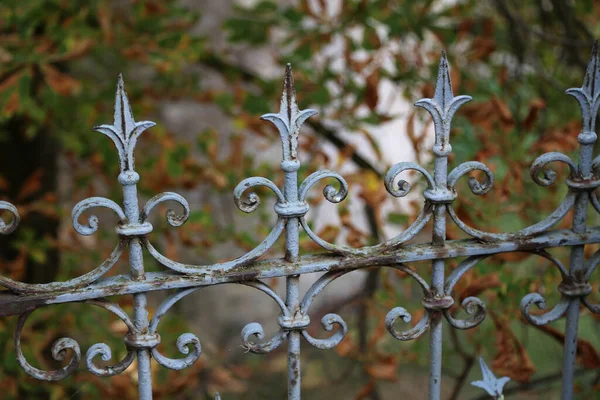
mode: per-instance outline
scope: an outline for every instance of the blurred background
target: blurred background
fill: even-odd
[[[270,192],[260,193],[264,204],[250,216],[238,211],[232,200],[232,190],[244,177],[263,176],[282,184],[280,135],[258,116],[278,110],[285,63],[292,63],[300,108],[316,108],[320,114],[308,120],[300,136],[301,177],[325,167],[341,173],[350,184],[350,196],[340,205],[327,204],[318,188],[312,189],[310,218],[313,229],[329,241],[355,246],[379,243],[399,233],[411,223],[422,206],[423,182],[415,176],[412,195],[399,200],[385,192],[382,176],[395,162],[414,161],[428,167],[434,130],[427,112],[411,106],[416,99],[432,96],[440,52],[447,49],[455,93],[474,96],[456,115],[450,139],[454,150],[449,165],[476,159],[493,169],[497,183],[489,194],[477,199],[461,181],[456,209],[463,221],[486,231],[503,232],[531,225],[550,213],[566,193],[562,184],[540,189],[529,177],[529,166],[536,157],[547,151],[575,152],[581,124],[577,103],[564,94],[565,88],[581,86],[593,41],[600,36],[600,4],[592,0],[479,0],[445,1],[329,0],[269,1],[234,0],[136,1],[3,0],[0,5],[0,198],[16,204],[23,220],[15,234],[0,237],[0,273],[27,282],[66,280],[88,272],[104,260],[117,242],[114,214],[98,212],[102,229],[90,238],[75,234],[69,216],[74,203],[96,194],[119,202],[118,159],[113,143],[90,128],[111,121],[117,73],[122,72],[136,119],[158,122],[138,140],[136,168],[142,177],[138,188],[143,201],[164,190],[184,194],[193,209],[189,221],[179,229],[169,228],[161,213],[155,212],[150,240],[163,254],[178,261],[200,264],[235,258],[256,246],[268,233],[275,219]],[[469,296],[479,296],[487,303],[488,317],[479,327],[469,331],[444,330],[444,399],[486,399],[468,383],[481,376],[475,359],[481,354],[498,376],[509,376],[508,399],[558,399],[564,320],[543,328],[524,323],[518,308],[522,296],[533,291],[541,292],[552,306],[558,301],[559,271],[544,258],[527,254],[506,254],[488,258],[461,279],[455,290],[456,303]],[[352,272],[329,286],[313,306],[311,333],[324,336],[317,320],[331,311],[343,316],[351,328],[346,339],[334,350],[322,351],[303,345],[303,395],[309,399],[370,399],[425,398],[428,378],[428,338],[400,343],[385,331],[384,317],[393,306],[407,307],[416,323],[423,314],[420,288],[400,272],[382,268]],[[175,339],[182,333],[192,331],[200,338],[204,352],[196,364],[185,371],[170,371],[152,364],[156,399],[210,399],[218,390],[225,399],[281,399],[286,395],[286,345],[266,356],[247,354],[240,346],[240,330],[249,322],[261,322],[270,335],[276,331],[277,307],[267,296],[250,288],[234,284],[203,288],[178,304],[161,324],[162,352],[176,358]],[[58,367],[49,352],[55,339],[66,336],[77,339],[85,352],[92,343],[108,342],[115,360],[123,357],[125,325],[104,310],[79,304],[46,307],[35,312],[23,332],[24,352],[30,363],[45,370]],[[17,367],[12,339],[17,318],[0,319],[0,390],[4,399],[137,399],[135,368],[113,378],[98,378],[82,368],[58,384],[35,381]],[[600,366],[598,318],[586,311],[581,317],[576,390],[579,399],[599,398]],[[319,249],[304,234],[300,245],[303,255]],[[129,270],[125,256],[110,274],[124,274]],[[411,266],[428,279],[429,263],[416,263]],[[111,299],[131,312],[131,296]],[[449,223],[448,239],[463,238],[459,229]],[[151,293],[151,313],[166,293]],[[280,257],[283,244],[278,242],[266,256]],[[275,278],[267,283],[282,294],[284,282]],[[567,249],[557,249],[552,252],[567,265]],[[301,279],[303,291],[317,278],[307,275]],[[146,270],[162,269],[148,256]],[[413,241],[429,242],[429,229]],[[460,260],[447,262],[449,272]],[[559,226],[569,228],[569,216]],[[599,246],[587,246],[588,256]]]

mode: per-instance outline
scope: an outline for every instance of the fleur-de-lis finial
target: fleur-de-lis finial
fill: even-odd
[[[135,122],[125,89],[122,74],[119,74],[115,100],[113,125],[102,125],[94,127],[94,130],[108,136],[114,143],[119,153],[121,172],[130,171],[134,171],[134,151],[137,139],[143,131],[155,125],[155,122],[147,121]]]
[[[434,153],[437,155],[447,155],[451,152],[451,148],[449,144],[449,137],[451,121],[456,110],[463,104],[471,100],[471,96],[463,95],[454,97],[449,73],[449,69],[446,52],[442,51],[438,69],[438,73],[434,96],[432,99],[421,99],[416,102],[415,106],[424,108],[431,114],[434,121],[435,129],[435,140]]]
[[[284,86],[279,113],[275,114],[274,113],[264,114],[261,119],[270,121],[277,127],[282,141],[283,151],[283,161],[293,161],[297,160],[298,135],[301,127],[305,120],[311,116],[317,114],[317,111],[312,109],[299,110],[296,100],[296,96],[291,65],[287,64],[284,81]]]
[[[583,84],[581,88],[570,88],[565,92],[575,97],[579,103],[582,112],[583,122],[583,132],[594,132],[596,116],[600,103],[600,57],[598,53],[598,41],[596,40],[593,45],[591,57],[589,62]],[[592,140],[590,136],[590,140],[595,141],[595,135],[587,135],[594,136]]]
[[[484,390],[491,396],[495,399],[500,400],[504,398],[502,393],[504,387],[506,383],[510,381],[510,378],[506,377],[496,378],[495,376],[485,363],[482,357],[480,357],[479,362],[482,373],[483,379],[478,381],[473,381],[471,385],[478,387]]]

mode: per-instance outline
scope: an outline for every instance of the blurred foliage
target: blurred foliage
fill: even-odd
[[[250,144],[264,150],[279,140],[277,134],[257,117],[276,108],[282,80],[235,62],[235,51],[274,49],[273,64],[293,63],[299,105],[319,109],[319,116],[308,121],[301,138],[303,175],[319,168],[351,167],[347,178],[351,186],[352,202],[363,208],[369,232],[363,230],[347,204],[337,207],[340,225],[319,227],[322,237],[358,246],[383,240],[389,227],[403,228],[411,222],[422,205],[420,196],[394,203],[386,193],[381,178],[387,167],[377,128],[401,119],[406,124],[397,137],[407,137],[417,161],[429,163],[432,126],[425,111],[406,110],[396,104],[432,96],[439,53],[448,50],[455,94],[470,94],[474,99],[458,112],[451,135],[453,165],[473,159],[487,164],[495,173],[496,187],[483,198],[474,198],[463,180],[455,210],[465,222],[485,230],[510,231],[535,223],[551,212],[566,190],[560,185],[540,189],[529,179],[529,164],[547,150],[575,153],[581,122],[576,103],[563,94],[566,88],[581,86],[592,40],[600,35],[600,6],[592,0],[523,2],[507,0],[473,1],[301,0],[290,6],[262,0],[234,8],[224,25],[227,41],[217,44],[192,32],[199,21],[212,15],[200,15],[176,1],[140,0],[127,2],[48,0],[4,0],[0,6],[0,142],[12,141],[11,121],[18,120],[26,140],[48,134],[60,143],[57,155],[68,170],[71,191],[63,202],[52,192],[30,200],[30,194],[41,190],[39,171],[20,184],[17,197],[8,199],[17,205],[24,221],[35,212],[63,221],[76,201],[98,193],[113,199],[120,198],[116,177],[119,163],[111,142],[99,134],[88,133],[91,126],[110,121],[116,74],[123,71],[134,113],[140,121],[159,114],[163,102],[184,100],[216,105],[221,113],[232,118],[232,132],[200,131],[185,139],[160,124],[146,132],[138,147],[141,196],[147,197],[166,189],[228,193],[243,178],[257,174],[281,182],[276,159],[265,161],[243,151]],[[561,368],[544,366],[538,353],[528,352],[530,336],[563,340],[554,327],[537,330],[519,322],[518,302],[527,292],[545,291],[550,302],[557,300],[558,271],[543,258],[526,254],[504,254],[483,261],[457,284],[455,299],[481,294],[490,312],[483,325],[467,333],[446,332],[445,358],[458,363],[453,398],[458,398],[475,356],[483,351],[498,375],[507,375],[517,382],[536,381],[535,371],[552,372]],[[396,380],[404,364],[427,365],[427,339],[399,345],[384,331],[383,320],[388,309],[407,303],[420,310],[417,289],[404,275],[384,270],[369,273],[363,296],[344,304],[364,307],[347,339],[336,350],[338,355],[361,366],[356,399],[375,399],[382,382]],[[12,339],[14,321],[2,320],[0,324],[1,367],[0,382],[4,398],[135,398],[135,376],[128,374],[101,380],[84,371],[54,386],[28,379],[15,363]],[[49,248],[59,249],[62,258],[57,279],[68,279],[90,270],[102,260],[115,235],[108,229],[85,241],[68,229],[40,241],[29,229],[18,229],[11,244],[19,256],[2,262],[2,274],[18,280],[25,276],[28,258],[42,264]],[[51,368],[48,353],[52,339],[75,332],[89,344],[107,340],[113,349],[123,347],[119,329],[104,312],[84,306],[56,306],[38,311],[40,323],[29,323],[27,358]],[[247,251],[269,230],[270,212],[264,207],[252,234],[219,221],[210,205],[199,205],[183,229],[161,231],[161,252],[175,260],[182,249],[201,249],[200,254],[225,241]],[[154,371],[157,397],[198,397],[193,388],[245,391],[254,360],[233,365],[222,356],[184,372]],[[581,341],[580,364],[590,371],[600,366],[595,341]],[[184,323],[174,315],[163,340],[171,344],[184,329]],[[595,390],[593,383],[581,379],[577,386],[582,396]],[[202,72],[220,75],[225,84],[215,87]],[[463,235],[450,223],[447,237],[455,240]],[[317,248],[303,236],[302,251],[313,251]],[[131,311],[129,297],[114,300]],[[554,251],[566,263],[567,251]],[[11,184],[0,176],[0,190]],[[571,221],[566,217],[559,227],[568,228]],[[418,321],[422,310],[413,312],[413,321]],[[597,327],[595,318],[588,325]]]

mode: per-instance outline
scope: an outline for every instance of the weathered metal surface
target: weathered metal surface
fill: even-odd
[[[74,229],[82,235],[92,235],[99,229],[99,219],[91,214],[84,225],[79,220],[94,207],[109,208],[119,217],[115,232],[119,242],[107,260],[86,274],[64,282],[28,284],[0,276],[0,285],[8,290],[0,291],[0,316],[20,315],[15,333],[15,349],[18,363],[28,374],[38,379],[54,381],[66,377],[80,365],[82,357],[80,345],[71,338],[60,338],[52,347],[52,357],[67,364],[54,371],[43,371],[28,364],[21,349],[22,330],[29,315],[38,308],[60,303],[81,302],[102,307],[120,318],[129,329],[123,340],[128,350],[124,358],[109,366],[97,366],[93,360],[111,361],[112,350],[104,343],[93,344],[86,353],[86,367],[98,376],[110,376],[121,373],[137,359],[139,395],[141,399],[152,399],[151,359],[164,367],[177,370],[187,368],[199,359],[202,350],[199,338],[190,332],[179,335],[176,345],[183,358],[170,359],[157,350],[161,340],[158,329],[161,319],[179,301],[205,286],[230,283],[242,284],[257,289],[273,299],[281,311],[277,319],[280,329],[272,338],[266,339],[261,324],[250,322],[241,330],[242,345],[247,351],[265,354],[288,342],[288,400],[301,398],[300,339],[317,348],[330,349],[339,344],[348,332],[348,326],[339,315],[328,314],[320,320],[322,327],[333,334],[326,338],[314,338],[306,331],[311,322],[308,314],[313,300],[334,280],[354,270],[370,267],[387,267],[401,270],[413,278],[423,292],[422,305],[425,312],[417,324],[403,331],[398,325],[411,321],[411,314],[400,305],[389,311],[385,323],[391,335],[399,340],[412,340],[430,330],[430,370],[429,399],[440,399],[443,333],[442,324],[445,318],[451,329],[471,329],[484,321],[487,307],[479,298],[467,297],[461,304],[468,316],[465,320],[456,319],[450,311],[454,303],[453,289],[462,277],[483,260],[496,254],[511,252],[525,252],[544,258],[557,267],[563,279],[557,289],[563,297],[550,311],[543,314],[531,313],[531,307],[546,308],[545,299],[536,292],[522,298],[521,309],[529,323],[540,325],[550,323],[567,314],[567,321],[563,370],[563,400],[572,399],[579,312],[581,303],[594,313],[600,313],[600,305],[590,303],[586,298],[591,292],[590,278],[600,261],[600,250],[585,261],[584,245],[600,242],[600,227],[586,226],[588,202],[600,213],[600,202],[593,191],[600,186],[600,155],[593,159],[593,148],[597,138],[594,125],[600,102],[600,60],[596,43],[582,88],[567,90],[580,103],[584,126],[578,137],[580,148],[577,163],[562,153],[552,152],[539,156],[530,167],[531,178],[541,187],[556,184],[559,176],[547,166],[556,161],[569,166],[569,175],[564,182],[568,191],[560,205],[540,222],[515,232],[495,233],[482,231],[463,222],[454,211],[453,202],[460,196],[455,187],[459,179],[474,171],[483,172],[484,181],[469,177],[468,185],[473,194],[482,195],[491,191],[495,180],[492,171],[481,162],[467,161],[449,171],[448,158],[451,154],[450,131],[453,114],[471,97],[453,95],[446,55],[442,53],[433,99],[420,99],[416,104],[430,112],[435,129],[433,173],[416,163],[400,162],[389,169],[383,183],[390,194],[397,197],[407,196],[412,186],[399,175],[410,170],[419,172],[426,181],[423,208],[414,222],[396,237],[373,246],[350,248],[329,243],[310,229],[305,217],[310,208],[307,199],[309,190],[322,179],[336,180],[336,187],[327,184],[322,194],[331,204],[343,201],[348,193],[348,183],[336,172],[321,169],[299,183],[298,137],[303,121],[317,113],[313,110],[300,110],[297,104],[291,67],[287,66],[279,114],[266,114],[261,118],[273,123],[281,135],[283,188],[266,178],[253,177],[243,180],[233,191],[233,200],[240,210],[249,213],[258,210],[260,199],[251,189],[261,185],[269,188],[277,198],[274,209],[277,219],[271,231],[256,248],[231,261],[207,265],[184,264],[164,256],[149,242],[153,227],[147,217],[158,204],[176,202],[183,212],[166,211],[167,222],[174,227],[183,226],[190,214],[190,206],[182,196],[169,192],[158,194],[140,207],[137,194],[138,174],[135,170],[134,148],[140,134],[155,123],[134,121],[121,75],[118,80],[113,124],[97,126],[95,130],[109,137],[118,149],[120,168],[118,181],[123,191],[123,205],[102,197],[85,198],[75,206],[72,213]],[[472,383],[500,399],[507,378],[497,379],[480,359],[484,380]],[[179,289],[159,306],[150,319],[145,296],[149,291]],[[8,202],[0,201],[0,211],[13,215],[9,224],[0,218],[0,234],[9,234],[17,228],[20,218],[17,209]],[[325,250],[324,254],[300,256],[299,228]],[[258,260],[285,232],[285,258]],[[114,295],[133,295],[134,312],[131,317],[117,305],[103,299]],[[130,273],[121,276],[106,277],[126,249],[129,253]],[[424,281],[419,271],[409,268],[409,262],[432,261],[432,282]],[[434,220],[431,243],[405,244],[419,234],[429,220]],[[287,277],[285,300],[260,279]],[[322,276],[302,295],[299,289],[300,275],[322,271]],[[452,222],[472,238],[446,241],[447,222]],[[571,257],[566,267],[546,249],[571,246]],[[143,261],[145,249],[166,271],[146,273]],[[572,230],[550,230],[573,210]],[[446,276],[445,259],[467,257]],[[71,350],[72,357],[66,361],[67,350]]]
[[[480,388],[486,391],[492,398],[496,400],[500,400],[504,399],[503,393],[503,389],[506,384],[511,380],[507,377],[496,378],[495,376],[486,364],[484,360],[480,356],[479,360],[480,368],[482,373],[483,379],[479,381],[475,381],[471,383],[472,385]]]

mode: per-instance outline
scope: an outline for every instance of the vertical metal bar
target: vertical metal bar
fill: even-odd
[[[300,346],[301,332],[298,330],[290,330],[288,336],[288,399],[293,400],[300,400],[301,396],[301,377]],[[288,203],[294,203],[298,201],[297,171],[300,165],[298,161],[282,161],[282,168],[285,172],[284,197]],[[286,252],[285,257],[288,262],[297,262],[299,257],[299,222],[298,218],[293,217],[287,219],[286,226]],[[300,306],[299,285],[300,275],[296,275],[287,277],[286,284],[286,304],[292,315],[295,315]]]
[[[442,311],[438,310],[430,310],[431,314],[430,337],[430,363],[429,400],[439,400],[441,395],[440,389],[441,385],[442,349],[443,328],[442,321]],[[434,209],[433,234],[432,240],[435,245],[444,246],[446,237],[446,204],[436,204]],[[443,259],[438,259],[432,261],[432,289],[435,295],[441,295],[444,291],[444,273],[445,263]],[[447,170],[447,157],[441,157],[436,159],[435,164],[436,168],[434,179],[437,187],[440,178],[444,177]],[[445,185],[445,177],[442,185]]]
[[[470,96],[460,96],[454,97],[450,80],[449,69],[445,52],[443,52],[440,61],[434,95],[433,99],[422,99],[416,102],[415,105],[426,109],[433,117],[435,132],[435,142],[432,150],[434,155],[434,187],[425,191],[424,196],[429,204],[433,204],[434,210],[432,240],[433,245],[444,247],[446,242],[446,218],[447,204],[452,202],[456,196],[454,192],[448,188],[448,158],[452,150],[449,139],[451,122],[453,115],[460,105],[470,100]],[[430,365],[429,400],[439,400],[440,396],[442,356],[442,319],[443,311],[452,305],[452,301],[444,295],[445,263],[443,259],[432,260],[432,277],[430,293],[424,301],[424,305],[430,315]]]
[[[565,333],[563,367],[562,396],[562,400],[572,400],[574,393],[574,377],[577,347],[578,337],[578,327],[581,299],[578,297],[572,297],[567,310]],[[572,230],[576,233],[583,233],[586,227],[588,196],[588,192],[581,192],[577,196],[574,208],[574,217]],[[593,143],[585,143],[585,140],[581,140],[585,132],[579,135],[581,145],[579,157],[579,171],[582,177],[587,178],[591,173],[591,163],[592,159]],[[569,271],[572,278],[584,274],[584,245],[572,246],[570,257],[570,267]]]
[[[598,43],[594,42],[590,61],[588,65],[582,89],[570,89],[566,92],[572,95],[579,101],[583,119],[582,130],[578,136],[580,146],[578,162],[578,174],[574,180],[586,180],[592,178],[592,162],[594,145],[597,139],[595,128],[596,115],[598,110],[597,95],[600,88],[600,61],[598,55]],[[562,400],[572,400],[574,393],[574,377],[578,337],[578,327],[581,298],[577,296],[571,296],[567,314],[565,333],[563,367]],[[587,211],[589,196],[588,191],[580,191],[577,195],[574,207],[574,215],[572,229],[574,233],[583,233],[586,229]],[[585,275],[584,254],[585,245],[573,246],[571,250],[569,272],[570,278],[577,282],[584,280],[581,276]]]
[[[119,180],[123,186],[124,200],[124,211],[129,223],[137,223],[139,219],[139,209],[136,184],[139,180],[139,175],[133,171],[125,171],[119,176]],[[152,400],[152,383],[150,353],[150,349],[146,348],[138,348],[137,352],[138,366],[138,382],[139,398],[145,400]],[[147,299],[145,293],[134,294],[134,318],[133,320],[137,335],[143,335],[148,333],[149,321],[147,307]],[[139,238],[131,238],[129,244],[129,259],[132,277],[135,280],[140,280],[145,278],[142,247]]]
[[[281,134],[283,157],[281,167],[284,172],[284,203],[276,203],[275,210],[280,218],[286,218],[285,258],[288,263],[295,263],[299,261],[299,217],[304,215],[308,210],[307,205],[299,201],[298,182],[297,172],[301,166],[297,158],[298,135],[302,123],[310,116],[316,114],[315,109],[299,110],[296,100],[291,65],[288,64],[285,72],[284,87],[278,114],[265,114],[260,118],[273,122]],[[288,321],[289,325],[279,323],[288,333],[288,400],[299,400],[301,396],[301,389],[300,340],[303,327],[296,325],[292,321]],[[294,320],[299,314],[300,301],[299,288],[300,275],[293,275],[286,278],[286,305]]]

